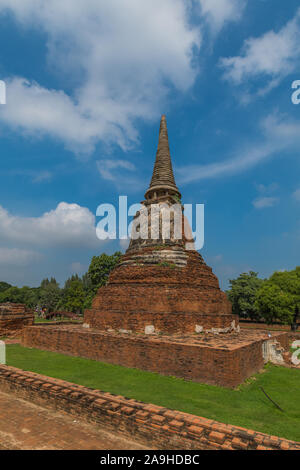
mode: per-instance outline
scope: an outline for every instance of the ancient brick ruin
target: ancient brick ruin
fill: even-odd
[[[19,333],[26,326],[33,325],[34,321],[34,314],[26,309],[26,306],[22,304],[10,303],[4,303],[0,305],[0,337],[8,336],[12,336]]]
[[[238,317],[231,314],[231,306],[225,294],[220,290],[218,281],[211,268],[207,266],[202,257],[197,251],[189,249],[192,242],[187,240],[184,231],[184,219],[181,201],[181,195],[175,183],[170,155],[165,115],[161,121],[157,154],[151,184],[145,195],[145,201],[142,202],[143,208],[148,209],[145,221],[148,238],[131,239],[130,245],[120,264],[109,277],[108,285],[99,290],[93,302],[92,309],[85,313],[85,323],[94,328],[113,331],[123,330],[142,333],[198,333],[206,331],[228,333],[238,328]],[[162,218],[163,211],[174,204],[178,204],[181,229],[181,238],[176,237],[173,220],[171,220],[171,228],[167,238],[164,237]],[[151,233],[154,224],[151,218],[151,212],[155,204],[159,211],[156,238]]]
[[[84,326],[43,326],[28,328],[24,331],[23,344],[27,346],[58,351],[130,367],[134,367],[202,382],[230,387],[235,387],[261,368],[269,357],[267,344],[271,340],[266,332],[240,331],[238,317],[232,314],[231,305],[219,286],[218,280],[200,254],[194,249],[190,230],[184,230],[186,223],[181,202],[181,195],[175,183],[169,148],[166,120],[164,115],[161,121],[157,154],[152,179],[141,208],[135,217],[131,242],[120,263],[110,275],[107,285],[99,289],[91,308],[84,313]],[[169,233],[164,230],[163,219],[167,209],[175,204],[177,209],[171,212]],[[280,343],[283,348],[287,347],[287,334],[277,332],[271,341]],[[153,207],[156,211],[157,219],[151,219]],[[181,233],[177,232],[180,225]]]

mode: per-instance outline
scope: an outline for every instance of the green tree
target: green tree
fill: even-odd
[[[89,267],[88,274],[91,284],[91,289],[96,292],[99,287],[106,285],[110,273],[119,262],[121,256],[121,252],[117,252],[112,255],[108,255],[104,253],[99,256],[94,256]]]
[[[61,300],[62,296],[62,291],[59,286],[55,278],[51,278],[51,280],[45,278],[41,283],[40,290],[39,303],[41,307],[46,308],[50,312],[54,312],[59,304]]]
[[[86,295],[85,297],[84,308],[90,308],[94,297],[99,287],[106,285],[110,273],[116,266],[119,262],[122,254],[121,252],[116,252],[112,255],[108,255],[104,253],[99,256],[94,256],[90,264],[89,269],[85,276],[83,276],[83,284],[85,289]]]
[[[0,303],[8,302],[25,304],[27,308],[32,309],[38,305],[40,296],[40,288],[32,288],[25,286],[21,288],[11,286],[1,292],[0,293]]]
[[[83,310],[85,298],[86,294],[84,290],[82,280],[80,278],[71,280],[67,283],[67,287],[64,294],[64,306],[65,310],[71,312],[81,314]]]
[[[255,304],[256,296],[257,292],[264,282],[262,279],[258,278],[258,273],[251,271],[248,273],[242,273],[237,279],[229,281],[231,288],[227,293],[228,298],[232,303],[233,313],[245,318],[249,318],[252,320],[256,320],[260,319],[261,315],[259,310]]]
[[[13,286],[9,288],[0,293],[0,303],[10,302],[15,303],[23,303],[24,297],[24,292],[20,289],[17,287],[13,287]]]
[[[268,280],[259,290],[256,295],[256,301],[255,303],[256,307],[261,313],[266,323],[271,324],[275,322],[279,322],[285,324],[291,324],[293,320],[295,309],[293,296],[287,292],[286,292],[281,289],[277,285],[273,284]]]
[[[0,293],[8,289],[8,288],[12,287],[11,285],[5,282],[0,282]]]
[[[275,272],[257,293],[256,306],[261,312],[264,317],[266,322],[271,323],[276,321],[286,324],[292,324],[295,314],[300,308],[300,267],[297,267],[291,271]]]

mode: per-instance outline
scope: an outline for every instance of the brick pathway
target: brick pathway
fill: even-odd
[[[135,442],[107,432],[93,425],[78,421],[78,417],[73,417],[37,406],[28,402],[6,394],[0,393],[0,450],[5,449],[14,450],[18,449],[25,450],[64,450],[118,450],[147,449],[140,444]]]

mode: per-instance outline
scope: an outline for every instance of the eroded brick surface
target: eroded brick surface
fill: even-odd
[[[144,333],[146,327],[152,325],[157,332],[166,333],[195,333],[197,324],[205,330],[213,328],[231,329],[234,320],[234,327],[238,327],[238,317],[231,314],[231,306],[225,294],[220,290],[218,281],[211,268],[207,266],[198,252],[194,251],[186,251],[187,264],[183,267],[171,266],[156,263],[150,264],[142,262],[143,256],[160,251],[159,247],[150,249],[144,249],[138,252],[141,257],[141,263],[125,265],[121,263],[110,275],[108,285],[100,288],[93,302],[92,309],[85,312],[85,318],[84,322],[94,328],[105,330],[112,329],[116,330],[124,329],[136,332]],[[132,252],[121,259],[123,263],[129,262],[132,256]],[[167,247],[170,252],[177,247]],[[165,246],[163,251],[167,251]]]
[[[34,321],[34,314],[26,309],[26,306],[22,304],[10,303],[2,303],[0,306],[0,336],[13,336],[20,333],[24,327],[29,325],[33,325]]]
[[[103,429],[92,424],[84,422],[80,417],[68,415],[41,407],[18,398],[15,395],[0,393],[0,449],[11,450],[97,450],[147,449],[148,448],[134,441],[117,434],[109,433]]]

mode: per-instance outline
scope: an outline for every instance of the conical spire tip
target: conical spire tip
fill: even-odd
[[[175,182],[172,165],[169,147],[168,138],[167,126],[166,119],[166,115],[162,113],[160,125],[158,146],[157,151],[156,158],[151,183],[145,195],[147,199],[147,195],[155,190],[161,189],[169,190],[174,192],[180,194]]]

